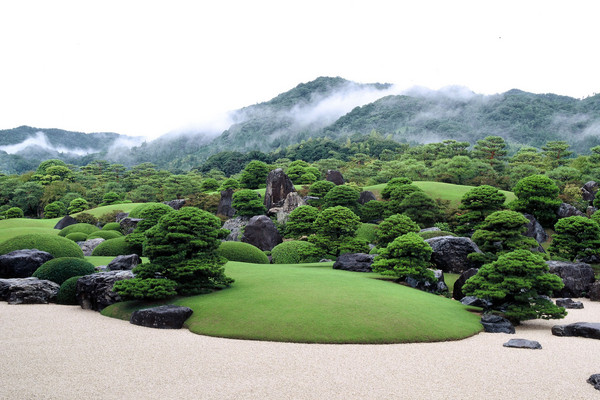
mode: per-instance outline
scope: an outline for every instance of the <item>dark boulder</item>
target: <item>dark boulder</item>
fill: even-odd
[[[484,309],[488,309],[492,306],[491,302],[487,300],[478,298],[474,296],[465,296],[459,301],[463,304],[468,306],[479,307]]]
[[[76,219],[68,215],[67,215],[61,219],[54,227],[54,229],[57,229],[61,230],[66,227],[72,225],[76,224],[78,223]]]
[[[86,256],[91,256],[94,249],[106,239],[100,238],[93,238],[95,239],[91,239],[77,243],[82,250],[85,257]]]
[[[595,200],[595,195],[598,189],[598,183],[594,181],[587,181],[589,182],[585,183],[581,189],[582,199],[585,201],[593,202],[594,198]]]
[[[156,307],[134,311],[131,316],[130,323],[141,326],[162,329],[180,329],[186,320],[191,316],[193,312],[190,308],[186,307],[171,305],[164,305]]]
[[[453,294],[453,298],[460,301],[466,295],[462,292],[462,288],[467,280],[473,276],[476,275],[479,269],[477,268],[470,268],[462,273],[454,283]]]
[[[584,307],[583,303],[579,301],[574,301],[570,298],[557,298],[555,304],[559,307],[563,307],[567,309],[583,309]]]
[[[343,176],[340,171],[334,170],[327,170],[326,175],[326,180],[332,182],[336,185],[343,185],[345,182]]]
[[[590,288],[588,294],[591,301],[600,301],[600,280],[595,282],[590,286]]]
[[[0,278],[22,278],[29,277],[44,263],[54,258],[50,253],[34,249],[25,249],[21,250],[16,250],[0,256]]]
[[[557,275],[562,279],[565,285],[563,289],[562,289],[554,294],[558,297],[582,297],[589,292],[591,286],[595,279],[593,270],[589,264],[583,263],[577,263],[558,261],[546,261],[549,267],[549,272]]]
[[[515,348],[536,349],[542,349],[542,347],[540,343],[536,341],[532,340],[522,339],[510,339],[510,340],[502,345],[505,347]]]
[[[283,242],[282,237],[271,219],[264,215],[252,217],[245,226],[241,241],[255,246],[264,251],[270,251],[278,244]]]
[[[85,309],[90,309],[99,311],[112,304],[122,301],[121,297],[117,293],[112,290],[114,283],[121,280],[134,278],[134,274],[130,271],[112,271],[108,272],[102,272],[84,276],[78,279],[76,287],[76,298],[80,306]]]
[[[129,215],[129,213],[127,212],[121,212],[116,215],[115,222],[119,222],[128,217]]]
[[[535,239],[538,243],[542,243],[548,240],[548,236],[544,229],[535,218],[532,214],[523,214],[530,222],[525,225],[527,229],[524,235]]]
[[[474,252],[481,253],[477,245],[469,238],[464,237],[440,236],[425,240],[433,249],[431,260],[437,268],[445,272],[454,273],[461,273],[471,268],[475,268],[480,265],[471,261],[467,257],[467,255]]]
[[[60,287],[57,283],[32,277],[23,278],[0,279],[0,301],[6,301],[10,304],[46,304],[50,302],[55,301]]]
[[[128,255],[123,255],[115,257],[107,266],[107,269],[112,271],[119,270],[131,270],[137,266],[141,261],[140,257],[136,254],[132,254]]]
[[[359,204],[363,205],[369,202],[370,201],[376,201],[377,199],[375,195],[370,191],[363,191],[361,192],[360,193],[359,198],[358,200]]]
[[[266,183],[266,188],[264,201],[267,211],[273,207],[281,207],[283,204],[288,194],[296,191],[292,182],[289,177],[285,174],[281,168],[279,168],[269,172]]]
[[[415,279],[411,277],[406,277],[405,282],[412,288],[431,293],[443,293],[449,290],[445,283],[443,271],[439,270],[434,270],[434,275],[437,281],[433,283],[420,281]]]
[[[562,203],[559,208],[557,212],[558,219],[574,216],[585,216],[585,214],[577,209],[572,205],[567,203]]]
[[[128,217],[121,220],[120,221],[120,231],[125,235],[132,233],[137,226],[138,222],[142,220],[143,219],[134,218],[130,218]]]
[[[371,264],[372,264],[375,257],[376,256],[368,254],[362,253],[346,253],[339,256],[336,261],[333,265],[333,269],[337,269],[349,271],[360,272],[372,272]]]
[[[217,215],[222,215],[230,218],[234,216],[236,211],[232,206],[232,198],[234,191],[232,188],[220,192],[220,199],[217,210]]]
[[[186,202],[186,200],[184,199],[173,199],[175,200],[166,201],[162,202],[175,210],[178,210],[185,206]]]
[[[591,384],[595,389],[600,390],[600,374],[592,374],[587,380],[587,382]]]
[[[572,324],[566,325],[556,325],[552,327],[552,334],[556,336],[572,336],[588,338],[596,339],[600,339],[600,323],[577,322]]]
[[[492,314],[483,314],[481,321],[485,332],[494,333],[502,333],[515,334],[515,329],[510,321],[500,316]]]
[[[242,236],[242,232],[250,219],[247,217],[235,217],[224,222],[222,228],[231,231],[225,239],[225,241],[240,241]]]

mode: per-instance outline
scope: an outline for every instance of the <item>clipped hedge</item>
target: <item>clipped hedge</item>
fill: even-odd
[[[58,235],[64,237],[71,233],[78,232],[84,233],[88,235],[92,233],[101,230],[97,226],[86,223],[79,223],[71,225],[66,227],[59,231]]]
[[[102,238],[106,240],[118,238],[123,236],[120,232],[112,230],[99,230],[88,235],[87,239]]]
[[[119,231],[120,233],[120,223],[118,222],[112,222],[105,224],[102,228],[102,230],[107,231],[107,230],[114,231]]]
[[[50,260],[41,265],[31,276],[44,280],[49,280],[61,285],[68,279],[75,276],[82,276],[91,274],[96,272],[94,265],[84,259],[71,257],[63,257]]]
[[[125,241],[126,236],[122,236],[117,238],[106,240],[98,245],[92,252],[92,256],[113,256],[134,254],[135,250]]]
[[[318,262],[321,258],[320,250],[315,244],[303,241],[286,241],[279,244],[273,248],[271,252],[272,260],[273,264],[288,264],[307,263]]]
[[[66,234],[66,238],[75,242],[78,242],[87,240],[88,236],[86,233],[80,232],[74,232],[67,235]]]
[[[63,257],[71,257],[84,258],[83,250],[73,241],[61,236],[36,233],[16,236],[1,243],[0,244],[0,256],[16,250],[27,249],[36,249],[50,253],[56,258]]]
[[[77,305],[78,303],[76,297],[76,292],[77,280],[82,276],[73,276],[64,281],[60,287],[57,297],[57,303],[64,305]]]
[[[171,211],[174,209],[169,206],[163,203],[153,202],[148,202],[150,203],[145,203],[135,207],[129,213],[129,217],[132,218],[143,218],[141,215],[142,211],[149,207],[154,208],[159,208],[163,209],[167,212]]]
[[[266,254],[258,248],[250,244],[242,242],[226,241],[220,244],[217,250],[217,254],[225,258],[230,261],[234,261],[251,263],[262,264],[270,264],[269,260]]]

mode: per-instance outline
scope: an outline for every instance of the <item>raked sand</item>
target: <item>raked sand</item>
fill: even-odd
[[[52,305],[10,305],[0,301],[0,399],[460,399],[600,399],[600,393],[585,381],[591,374],[600,373],[600,340],[551,336],[551,325],[581,321],[600,322],[600,304],[584,300],[584,310],[571,310],[564,321],[530,321],[517,328],[517,335],[483,333],[461,341],[421,344],[373,345],[317,345],[234,340],[200,336],[185,330],[160,330],[136,326],[75,307]],[[505,349],[502,344],[513,337],[540,341],[543,350]]]

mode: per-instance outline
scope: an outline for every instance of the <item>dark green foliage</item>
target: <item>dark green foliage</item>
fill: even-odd
[[[118,231],[112,230],[99,230],[88,235],[87,239],[102,238],[106,240],[117,238],[123,236],[123,234]]]
[[[44,218],[46,219],[50,219],[60,217],[65,215],[66,211],[66,207],[63,202],[57,201],[56,201],[49,204],[44,207]]]
[[[377,238],[379,227],[377,224],[365,223],[361,223],[359,227],[356,232],[356,238],[364,240],[368,243],[375,243]]]
[[[290,214],[285,227],[285,237],[290,238],[299,238],[303,236],[307,236],[313,233],[314,229],[313,225],[319,213],[317,208],[310,206],[300,206],[293,210]]]
[[[569,156],[573,154],[573,152],[568,150],[570,146],[567,142],[563,141],[548,141],[542,148],[542,153],[546,161],[551,168],[555,168],[565,164]]]
[[[72,200],[69,205],[68,210],[68,214],[73,214],[81,212],[89,208],[89,206],[88,201],[83,198],[79,197]]]
[[[342,206],[352,210],[356,214],[360,213],[358,212],[359,205],[358,200],[360,195],[359,191],[352,187],[347,185],[339,185],[334,187],[328,191],[324,198],[323,208],[326,208],[338,206]]]
[[[323,253],[315,244],[303,241],[286,241],[279,244],[272,249],[271,254],[273,264],[288,264],[309,263],[318,262],[322,257]]]
[[[109,256],[128,255],[136,253],[135,248],[125,241],[126,237],[123,236],[112,239],[106,240],[98,245],[92,252],[92,256]]]
[[[311,184],[316,181],[321,175],[320,171],[316,168],[311,166],[306,162],[302,160],[297,160],[290,163],[286,172],[286,173],[290,179],[295,184]]]
[[[506,157],[507,153],[505,140],[501,137],[497,136],[489,136],[476,142],[472,155],[477,158],[489,163],[495,170],[500,170]]]
[[[241,186],[240,185],[239,181],[233,178],[229,178],[222,182],[220,189],[221,191],[229,189],[231,189],[235,190],[239,188]]]
[[[121,198],[119,194],[115,192],[109,192],[103,195],[101,206],[116,204],[120,202]]]
[[[57,303],[64,305],[78,305],[78,302],[76,298],[76,292],[77,280],[82,276],[72,276],[63,282],[59,290],[57,297]]]
[[[572,261],[586,257],[600,254],[600,227],[596,221],[582,216],[572,216],[565,218],[559,219],[554,228],[555,233],[552,238],[552,242],[548,250],[553,257],[563,258]]]
[[[325,202],[324,198],[330,190],[337,186],[332,182],[326,180],[322,180],[316,182],[311,185],[308,192],[309,196],[318,197],[319,199],[310,199],[310,205],[317,207],[319,207]]]
[[[157,224],[161,217],[166,214],[173,211],[171,207],[162,203],[149,203],[149,204],[138,209],[139,206],[135,208],[137,217],[141,219],[136,226],[135,230],[131,234],[127,235],[125,241],[134,249],[136,254],[141,255],[143,243],[146,238],[145,236],[145,232],[152,227]]]
[[[88,236],[86,233],[80,232],[74,232],[70,233],[65,236],[66,238],[75,242],[78,242],[87,240]]]
[[[423,191],[415,191],[407,196],[400,204],[399,207],[402,213],[418,224],[423,228],[431,226],[442,218],[442,214],[439,207],[433,199]]]
[[[23,218],[24,216],[24,211],[17,207],[11,207],[6,211],[4,212],[4,216],[6,219],[17,218]]]
[[[39,279],[52,281],[60,285],[69,278],[76,276],[82,276],[91,274],[95,272],[95,266],[82,258],[72,257],[59,257],[48,261],[40,266],[33,274],[32,276]]]
[[[240,179],[240,183],[241,187],[249,189],[256,189],[266,184],[266,179],[270,170],[268,165],[261,161],[253,160],[248,163],[245,168],[241,175]]]
[[[8,253],[15,250],[26,249],[36,249],[50,253],[56,258],[61,257],[72,257],[83,258],[84,256],[80,247],[72,241],[66,238],[57,235],[39,234],[27,234],[25,235],[19,235],[0,243],[0,255]]]
[[[60,166],[65,167],[67,166],[65,162],[59,159],[49,159],[40,163],[36,171],[36,174],[42,175],[46,175],[47,173],[47,169],[56,166]]]
[[[203,180],[201,184],[200,185],[200,190],[204,192],[210,192],[215,191],[220,188],[219,187],[219,183],[216,179],[212,178],[208,178],[204,180]]]
[[[379,224],[379,228],[376,235],[378,240],[376,242],[378,247],[385,247],[399,236],[404,235],[410,232],[418,233],[420,230],[420,226],[413,221],[407,216],[402,214],[396,214],[387,218]]]
[[[513,201],[510,206],[513,210],[532,214],[542,226],[548,227],[553,225],[557,218],[556,213],[561,203],[558,197],[559,189],[554,181],[548,177],[543,175],[534,175],[519,180],[513,189],[514,194],[517,196],[517,200]]]
[[[549,273],[549,268],[542,257],[527,250],[515,250],[515,251],[501,255],[497,261],[483,265],[476,275],[467,280],[462,289],[463,293],[492,301],[492,309],[502,310],[506,317],[515,322],[536,318],[551,319],[563,318],[566,314],[565,309],[557,306],[549,299],[541,296],[551,296],[553,292],[561,289],[564,285],[560,277]]]
[[[110,223],[106,223],[102,228],[102,230],[109,230],[116,231],[120,232],[120,223],[118,222],[108,222]]]
[[[238,191],[233,194],[232,199],[232,206],[236,211],[236,216],[250,216],[263,215],[266,213],[266,209],[260,196],[257,192],[249,189],[244,189]]]
[[[138,277],[131,279],[116,281],[112,289],[125,299],[148,300],[157,300],[175,296],[177,293],[176,289],[177,283],[169,279],[146,278],[142,279]]]
[[[360,217],[362,222],[376,222],[381,220],[385,218],[389,213],[388,206],[390,202],[376,201],[370,201],[360,207]]]
[[[142,212],[148,208],[156,210],[159,209],[164,210],[166,214],[166,212],[173,210],[171,207],[163,203],[153,202],[141,204],[132,209],[129,213],[129,218],[142,218]]]
[[[472,189],[462,196],[460,210],[468,210],[463,214],[459,215],[457,219],[458,226],[455,231],[460,234],[467,234],[477,229],[484,219],[493,212],[502,209],[507,197],[496,188],[488,185],[482,185]]]
[[[242,242],[224,241],[219,246],[216,252],[216,254],[225,258],[230,261],[235,261],[259,264],[269,264],[269,259],[262,250],[250,244]]]
[[[316,245],[325,253],[336,257],[343,253],[352,252],[368,252],[368,245],[366,241],[356,238],[356,232],[360,224],[360,219],[348,208],[341,206],[336,206],[325,209],[321,212],[313,224],[314,228],[315,234],[310,236],[308,240]]]
[[[77,232],[81,232],[89,235],[92,233],[101,230],[97,226],[85,223],[79,223],[71,225],[64,228],[58,232],[58,235],[64,237],[71,233]]]
[[[74,219],[78,221],[78,223],[93,225],[95,226],[98,222],[98,219],[94,216],[88,213],[83,212],[73,216]]]
[[[386,186],[384,188],[381,192],[381,197],[384,199],[390,199],[391,192],[396,188],[400,186],[412,184],[412,180],[409,179],[404,177],[401,177],[397,178],[393,178],[387,182]]]
[[[441,231],[430,231],[418,232],[419,236],[426,240],[429,239],[436,237],[445,236],[456,236],[454,233],[440,230]]]
[[[373,271],[386,275],[397,276],[401,281],[409,277],[422,282],[435,282],[435,277],[433,273],[429,268],[431,264],[430,259],[433,251],[430,245],[423,240],[419,235],[413,232],[410,232],[395,239],[385,248],[380,248],[379,253],[372,265]]]

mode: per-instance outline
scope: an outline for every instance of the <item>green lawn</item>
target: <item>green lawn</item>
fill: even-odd
[[[482,331],[479,316],[470,312],[458,302],[416,290],[380,278],[380,275],[333,270],[330,263],[287,265],[271,265],[230,262],[226,265],[226,273],[237,281],[230,288],[205,295],[177,299],[172,303],[192,308],[194,313],[185,324],[193,332],[204,335],[243,339],[313,343],[391,343],[440,341],[461,339]],[[124,302],[109,307],[102,311],[104,315],[128,319],[129,313],[138,308],[145,308],[138,302]]]
[[[145,203],[126,203],[122,204],[117,204],[105,206],[98,207],[96,208],[83,211],[84,212],[92,215],[96,217],[99,217],[115,210],[120,210],[124,212],[128,212],[137,206]],[[76,213],[72,216],[77,215]]]

